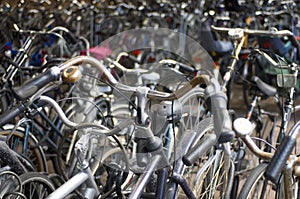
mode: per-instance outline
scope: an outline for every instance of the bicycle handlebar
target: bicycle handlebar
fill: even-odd
[[[40,102],[43,102],[52,106],[64,124],[69,127],[76,129],[91,128],[97,128],[97,133],[99,133],[103,134],[107,136],[111,136],[117,134],[122,129],[132,124],[132,121],[130,120],[126,120],[120,123],[119,125],[112,129],[108,129],[108,128],[100,124],[96,123],[76,123],[69,120],[62,109],[61,108],[57,103],[57,102],[52,99],[52,98],[45,96],[39,96],[41,97],[37,100]]]
[[[160,63],[165,64],[176,65],[176,68],[178,65],[178,70],[182,72],[186,72],[193,73],[197,70],[194,67],[178,62],[174,60],[168,59],[164,59],[159,62]]]
[[[211,103],[211,110],[214,116],[215,133],[216,133],[218,139],[221,138],[222,142],[230,141],[234,136],[234,132],[232,131],[231,120],[227,108],[227,98],[217,80],[208,76],[201,75],[196,77],[195,77],[180,88],[172,93],[167,93],[154,90],[150,90],[147,94],[147,98],[156,100],[161,101],[170,101],[175,100],[181,97],[190,91],[191,89],[200,84],[206,84],[208,85],[206,89],[208,101],[212,102]],[[126,85],[119,83],[107,69],[103,63],[93,57],[79,56],[73,58],[59,66],[60,69],[63,70],[71,66],[85,63],[97,68],[102,77],[109,83],[113,86],[120,90],[124,92],[135,93],[137,92],[138,87],[134,87]]]
[[[15,87],[12,89],[17,97],[22,100],[24,100],[32,96],[33,95],[40,89],[49,83],[57,80],[60,76],[60,69],[57,67],[52,67],[50,69],[34,78],[31,79],[20,86],[19,87]]]
[[[175,100],[181,97],[190,91],[191,89],[200,84],[204,84],[208,85],[206,91],[207,101],[209,101],[211,106],[210,107],[214,117],[215,132],[218,138],[225,142],[231,140],[234,136],[231,125],[231,119],[227,110],[227,100],[226,96],[222,90],[217,80],[208,76],[203,75],[195,77],[173,93],[169,93],[151,90],[146,94],[149,99],[153,99],[161,101],[170,101]],[[51,82],[56,80],[60,73],[66,69],[67,71],[70,67],[82,64],[89,64],[97,68],[101,76],[110,84],[123,92],[136,93],[138,88],[122,84],[118,82],[108,70],[104,64],[96,59],[91,57],[83,56],[79,56],[71,59],[62,64],[57,67],[54,67],[42,74],[19,87],[14,89],[18,96],[24,99],[33,96],[37,90],[41,88]],[[71,124],[70,126],[75,126]]]
[[[10,122],[16,117],[21,114],[26,110],[26,106],[23,104],[20,105],[14,108],[10,109],[3,113],[0,117],[0,126],[2,126]]]
[[[217,27],[213,25],[211,27],[212,30],[220,32],[227,32],[231,30],[235,30],[240,31],[246,34],[252,35],[263,36],[277,36],[281,37],[286,36],[294,36],[292,32],[288,30],[271,31],[265,30],[257,30],[251,29],[233,28],[221,27]]]
[[[284,169],[293,149],[295,149],[294,148],[296,144],[296,140],[298,136],[300,129],[300,122],[297,122],[291,130],[289,134],[290,135],[285,136],[283,140],[280,144],[270,162],[267,167],[265,174],[265,177],[275,183],[278,183],[281,173]]]
[[[238,128],[240,124],[237,121],[236,125],[238,126],[233,125],[236,130],[238,127],[237,135],[244,141],[247,146],[257,157],[268,160],[271,160],[269,164],[265,173],[265,177],[275,183],[278,183],[279,178],[288,160],[293,162],[292,163],[298,162],[296,163],[300,163],[300,157],[292,156],[291,157],[291,153],[296,144],[296,137],[297,139],[299,132],[300,134],[300,121],[298,121],[291,130],[288,136],[286,136],[279,146],[274,154],[270,152],[266,152],[260,149],[247,133],[248,129],[246,128]],[[244,118],[237,118],[240,119],[244,119],[241,121],[246,122],[248,122],[250,126],[252,125],[248,119]],[[247,125],[241,123],[244,125],[243,127]]]
[[[137,69],[130,69],[126,68],[117,61],[111,59],[107,57],[106,60],[107,61],[115,67],[125,73],[130,74],[140,74],[149,72],[148,70],[139,68]]]
[[[201,157],[207,153],[207,150],[210,150],[212,145],[213,147],[217,141],[216,136],[215,134],[206,134],[203,139],[194,146],[193,147],[186,155],[184,155],[182,159],[185,165],[190,166],[192,166],[196,161],[199,157]]]
[[[289,13],[288,10],[280,10],[278,11],[256,11],[255,14],[257,16],[273,16],[271,17],[275,16],[279,16],[284,14],[291,15],[290,11]]]
[[[278,30],[280,31],[271,30],[273,31],[263,30],[243,29],[241,28],[233,28],[217,27],[212,25],[211,28],[213,30],[219,32],[226,32],[235,30],[244,34],[250,35],[261,36],[282,37],[287,36],[291,42],[293,46],[299,49],[299,43],[292,32],[288,30]]]
[[[77,56],[58,66],[61,70],[63,70],[71,66],[83,64],[89,64],[97,68],[101,76],[111,85],[124,92],[127,92],[136,93],[138,87],[129,86],[118,82],[114,77],[108,70],[104,64],[98,60],[92,57],[82,56]],[[207,85],[210,81],[210,80],[208,76],[203,76],[203,75],[194,78],[182,87],[173,93],[169,93],[157,91],[155,90],[150,90],[147,95],[147,97],[151,99],[155,99],[161,101],[171,101],[177,99],[181,97],[193,88],[198,85],[202,83]]]
[[[295,63],[290,63],[292,64],[287,63],[283,63],[283,64],[279,62],[277,62],[271,57],[266,53],[259,49],[253,49],[254,52],[259,54],[260,55],[266,60],[267,60],[267,62],[271,64],[271,66],[276,68],[283,69],[290,69],[294,68],[296,70],[300,70],[300,66]]]
[[[112,129],[108,129],[108,128],[100,124],[96,123],[85,123],[87,122],[80,123],[76,123],[69,120],[62,109],[61,108],[56,101],[51,98],[47,96],[40,96],[38,100],[38,102],[46,104],[48,104],[53,107],[55,111],[58,115],[64,124],[69,127],[72,128],[79,130],[85,128],[96,128],[98,129],[94,131],[96,132],[107,136],[111,136],[116,134],[122,130],[124,128],[134,123],[132,122],[134,121],[128,120],[122,121],[118,126]],[[15,108],[4,113],[0,118],[0,126],[1,126],[8,123],[9,122],[17,116],[22,113],[26,110],[26,106],[22,104],[21,105]]]
[[[78,40],[72,32],[68,29],[64,27],[58,26],[56,27],[55,27],[47,32],[52,33],[53,33],[57,31],[61,31],[66,33],[65,37],[71,42],[69,43],[75,44],[79,41]]]
[[[296,139],[290,136],[286,136],[280,144],[271,160],[268,165],[265,172],[265,177],[269,180],[270,180],[274,183],[278,183],[281,173],[285,167],[286,163],[290,156],[292,151],[296,144]]]

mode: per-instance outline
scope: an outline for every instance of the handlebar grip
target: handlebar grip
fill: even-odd
[[[229,142],[233,140],[235,136],[235,132],[233,131],[231,125],[232,127],[232,122],[228,112],[228,110],[220,110],[216,113],[218,114],[214,126],[221,126],[218,128],[222,128],[220,132],[219,137],[218,139],[219,143],[224,143]],[[215,115],[214,117],[216,117]]]
[[[195,68],[193,68],[193,67],[182,63],[178,63],[179,66],[179,68],[180,66],[179,71],[184,72],[194,73],[195,72]]]
[[[299,48],[299,46],[300,48],[299,43],[294,35],[290,35],[289,37],[288,35],[289,39],[294,47]]]
[[[235,133],[232,129],[232,123],[231,118],[227,109],[227,99],[226,94],[221,90],[217,89],[221,89],[216,79],[211,79],[211,83],[206,89],[206,93],[208,97],[206,101],[207,104],[213,115],[214,129],[217,136],[218,141],[221,143],[229,142],[230,141],[235,137]]]
[[[197,159],[207,153],[216,142],[217,140],[217,138],[215,134],[206,134],[203,139],[199,142],[191,149],[190,149],[188,153],[182,157],[183,163],[188,166],[194,165],[192,164],[195,163]]]
[[[16,174],[20,175],[26,172],[26,170],[25,168],[16,155],[16,152],[15,152],[10,148],[9,147],[4,141],[0,141],[0,151],[1,161],[10,166],[12,171],[18,173]]]
[[[290,136],[286,136],[283,140],[282,142],[277,149],[277,150],[271,160],[266,169],[265,174],[264,174],[267,179],[272,181],[274,183],[278,183],[281,173],[284,168],[287,161],[296,143],[296,139]]]
[[[3,113],[0,117],[0,126],[2,126],[10,122],[17,116],[24,112],[26,108],[22,103],[21,105],[12,109],[10,109]]]
[[[44,73],[41,74],[31,79],[20,86],[12,88],[16,96],[17,97],[22,100],[24,100],[32,96],[33,95],[40,89],[47,84],[53,81],[57,80],[60,74],[60,69],[57,67],[52,67]]]
[[[255,82],[258,88],[265,94],[269,96],[275,96],[277,93],[277,89],[274,87],[270,85],[269,85],[261,80],[259,77],[255,76],[254,76],[250,79]]]
[[[68,31],[69,32],[65,32],[64,37],[66,38],[67,42],[70,42],[71,44],[75,44],[79,41],[78,40],[74,35],[72,32]]]

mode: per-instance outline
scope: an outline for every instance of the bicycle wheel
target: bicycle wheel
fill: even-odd
[[[281,186],[277,187],[272,183],[266,179],[265,178],[263,174],[268,164],[266,163],[262,163],[253,169],[242,188],[238,197],[238,199],[248,199],[275,198],[285,198],[282,191]]]
[[[101,195],[105,195],[108,197],[114,195],[121,197],[122,193],[122,191],[120,185],[122,185],[126,179],[128,175],[130,165],[129,164],[129,160],[125,151],[123,151],[119,148],[114,147],[116,148],[107,149],[102,156],[100,161],[99,161],[98,165],[92,165],[92,172],[95,178],[97,185],[101,187],[100,191]]]
[[[210,198],[224,198],[228,187],[230,166],[231,168],[230,156],[226,155],[222,147],[223,146],[212,146],[208,153],[198,159],[192,166],[186,167],[183,171],[184,177],[189,184],[189,186],[197,198],[205,199]],[[203,135],[210,133],[213,133],[214,127],[212,118],[208,118],[201,121],[198,126],[197,130],[198,134],[198,139],[196,139],[196,143],[201,141],[203,139]],[[178,194],[178,198],[186,198],[186,196],[180,187]]]
[[[27,199],[45,198],[52,193],[55,189],[55,188],[50,179],[45,175],[41,173],[35,172],[29,172],[21,175],[20,178],[22,181],[22,185],[24,192],[23,194],[25,195]]]
[[[45,154],[42,147],[39,144],[39,142],[33,134],[29,132],[27,137],[26,135],[25,137],[25,132],[24,132],[20,129],[21,130],[18,129],[12,132],[10,128],[10,127],[1,132],[0,130],[0,135],[5,136],[9,136],[8,144],[10,148],[20,154],[24,157],[29,161],[30,161],[36,170],[37,171],[43,172],[47,172],[48,171],[46,159]]]
[[[196,87],[188,93],[181,98],[179,100],[182,105],[182,119],[181,124],[183,128],[182,131],[183,132],[188,129],[192,129],[196,128],[199,123],[205,116],[207,112],[207,109],[205,105],[204,95],[204,89],[200,88],[201,87]]]
[[[9,171],[4,171],[0,173],[0,198],[4,198],[8,195],[15,192],[22,191],[20,190],[19,189],[21,184],[21,180],[17,174],[13,172]]]

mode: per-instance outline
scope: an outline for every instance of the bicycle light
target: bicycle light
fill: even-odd
[[[229,37],[233,40],[237,40],[242,38],[244,35],[244,31],[241,29],[231,29],[233,30],[229,30],[228,33]]]
[[[248,135],[252,132],[253,128],[251,123],[248,119],[244,118],[238,118],[234,120],[233,125],[234,128],[236,132],[239,136],[244,136]]]

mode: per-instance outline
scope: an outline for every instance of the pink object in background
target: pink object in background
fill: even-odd
[[[107,47],[99,46],[95,46],[97,47],[90,48],[90,52],[91,56],[97,58],[95,59],[101,60],[105,58],[112,53],[111,49]]]

